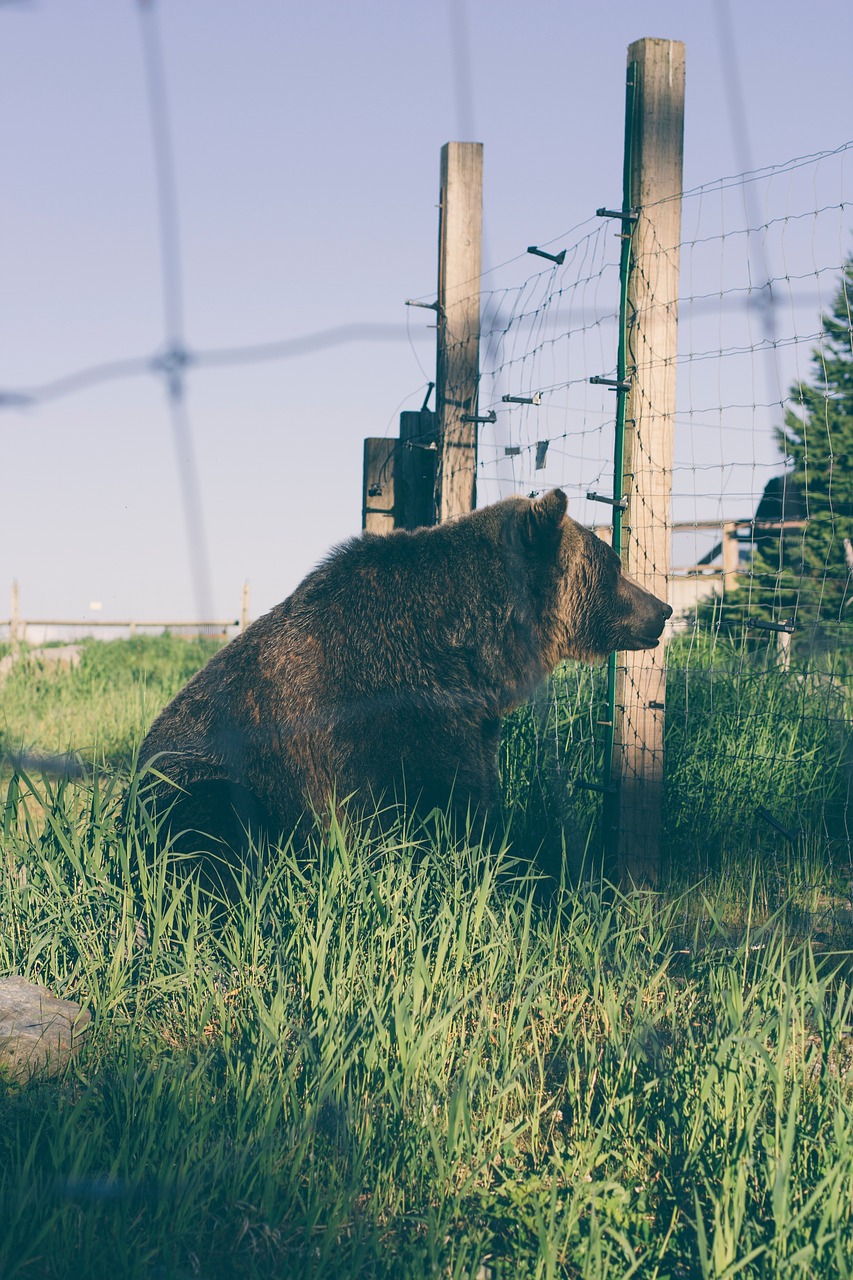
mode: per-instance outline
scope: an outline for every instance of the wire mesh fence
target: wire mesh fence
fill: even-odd
[[[664,856],[716,865],[732,847],[758,854],[829,853],[838,865],[849,864],[853,685],[851,579],[853,568],[853,400],[851,178],[853,143],[837,149],[703,185],[682,195],[675,447],[667,509],[656,514],[670,532],[669,599],[675,610],[667,649]],[[518,259],[493,273],[484,296],[480,412],[495,414],[482,433],[478,476],[480,502],[559,485],[568,493],[571,515],[608,537],[612,483],[620,247],[618,222],[595,219],[547,248],[563,259],[513,285],[502,278],[520,272]],[[557,773],[579,830],[588,836],[592,795],[607,783],[603,751],[608,712],[603,671],[587,677],[560,675],[517,733],[539,769]],[[656,376],[653,357],[643,376]]]

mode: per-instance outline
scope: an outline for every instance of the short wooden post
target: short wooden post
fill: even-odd
[[[397,508],[396,527],[410,530],[435,523],[435,504],[434,500],[437,456],[438,457],[436,415],[428,409],[417,411],[407,411],[400,414],[400,449],[397,471]]]
[[[374,533],[388,533],[395,527],[395,498],[397,455],[399,448],[399,440],[384,438],[366,438],[364,442],[362,525],[364,531]]]
[[[481,244],[482,236],[482,176],[483,148],[481,143],[449,142],[441,149],[436,396],[439,449],[435,496],[436,515],[439,522],[474,509],[476,502],[477,428],[479,366]]]
[[[239,633],[245,631],[249,624],[250,620],[250,585],[248,581],[244,581],[242,589],[239,628]]]
[[[19,585],[16,580],[12,582],[11,595],[10,620],[9,640],[13,649],[18,647],[21,642],[20,609],[20,600]]]
[[[677,311],[680,246],[685,60],[683,43],[646,37],[629,45],[628,64],[634,66],[634,112],[626,145],[630,159],[631,201],[638,214],[633,231],[628,293],[627,365],[630,383],[627,395],[622,494],[628,500],[622,523],[624,569],[659,598],[668,599],[670,560],[670,506],[675,404]],[[666,649],[663,640],[657,649],[619,654],[617,659],[610,829],[617,847],[617,872],[623,883],[655,883],[659,877],[662,804]]]
[[[723,596],[725,596],[736,588],[740,556],[740,546],[737,535],[737,523],[729,521],[723,524],[722,539]]]

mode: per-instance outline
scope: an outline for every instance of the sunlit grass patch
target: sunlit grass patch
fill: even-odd
[[[0,753],[33,752],[37,754],[80,753],[85,759],[114,764],[127,764],[154,717],[197,670],[221,645],[219,641],[199,637],[188,639],[169,634],[110,641],[83,640],[80,665],[70,670],[48,667],[28,661],[25,652],[0,685]]]

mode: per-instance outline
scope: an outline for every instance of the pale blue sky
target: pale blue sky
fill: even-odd
[[[216,614],[236,615],[243,579],[251,581],[253,615],[282,600],[325,551],[360,527],[362,437],[395,433],[398,409],[419,407],[435,356],[426,313],[407,317],[404,299],[434,292],[440,145],[472,128],[485,149],[485,225],[487,266],[550,240],[620,199],[625,47],[645,34],[685,41],[687,63],[685,184],[688,188],[740,170],[745,140],[756,168],[838,146],[853,136],[849,72],[853,19],[848,1],[749,0],[732,6],[747,127],[733,137],[713,4],[466,0],[469,70],[459,81],[459,31],[448,0],[285,3],[274,0],[158,0],[156,15],[165,63],[179,198],[186,341],[191,350],[264,343],[357,322],[410,327],[415,339],[352,344],[276,363],[190,374],[188,404],[200,475]],[[27,388],[104,361],[155,354],[164,338],[156,192],[138,13],[134,0],[35,0],[0,6],[0,390]],[[139,377],[102,385],[32,409],[0,412],[0,618],[16,577],[24,616],[86,616],[90,600],[103,601],[103,617],[192,617],[195,608],[170,426],[161,382]],[[518,281],[537,269],[528,258],[517,265]]]

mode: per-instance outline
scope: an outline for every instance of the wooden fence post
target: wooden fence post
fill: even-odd
[[[363,531],[375,533],[387,533],[394,529],[396,509],[395,501],[397,458],[400,441],[390,438],[365,438],[364,443],[362,524]]]
[[[397,512],[396,527],[410,530],[435,523],[435,500],[436,464],[438,456],[436,414],[427,409],[416,411],[406,411],[400,414],[400,450],[397,473]]]
[[[740,558],[740,544],[738,538],[738,527],[736,522],[728,521],[723,524],[722,533],[723,596],[736,589]]]
[[[481,143],[451,142],[444,145],[441,154],[437,336],[436,406],[439,449],[435,491],[435,506],[438,522],[474,509],[476,504],[477,420],[479,365],[481,244],[482,236],[482,174],[483,148]]]
[[[621,495],[627,500],[622,526],[622,560],[626,571],[659,598],[668,599],[670,560],[670,509],[675,403],[678,277],[680,252],[685,56],[682,42],[647,37],[629,45],[628,64],[634,66],[633,120],[627,122],[626,153],[630,158],[630,198],[635,211],[628,282],[627,369],[630,385],[627,395]],[[654,883],[659,879],[665,700],[665,645],[663,639],[658,649],[620,654],[617,658],[611,789],[604,824],[616,848],[616,870],[623,883]]]
[[[12,582],[11,595],[10,622],[9,636],[10,644],[14,650],[21,643],[20,608],[20,595],[18,582],[16,580]]]

